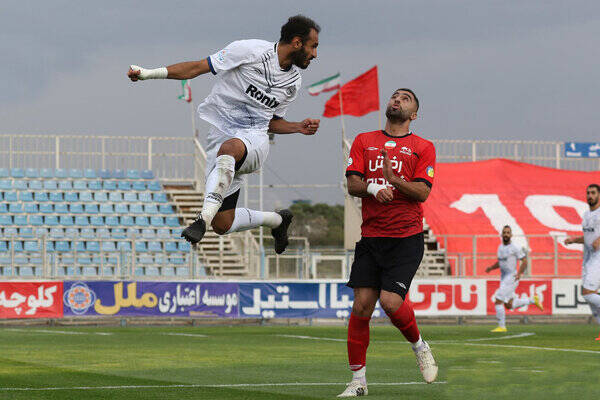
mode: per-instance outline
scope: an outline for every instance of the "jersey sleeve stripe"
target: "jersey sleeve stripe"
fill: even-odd
[[[217,74],[213,67],[212,62],[210,57],[211,56],[207,57],[207,62],[210,70],[213,75],[215,75]]]
[[[414,182],[423,182],[430,188],[432,188],[432,183],[429,181],[423,178],[417,178],[412,181]]]
[[[358,171],[351,170],[347,170],[345,174],[346,177],[348,177],[352,175],[356,175],[362,178],[364,178],[364,174]]]

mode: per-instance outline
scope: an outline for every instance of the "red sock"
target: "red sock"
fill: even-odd
[[[349,320],[348,331],[347,345],[350,369],[353,371],[357,371],[366,365],[366,354],[369,343],[369,325],[370,317],[361,317],[357,316],[352,313]]]
[[[409,342],[413,343],[417,342],[420,336],[420,333],[418,329],[412,306],[410,305],[408,301],[404,301],[402,305],[398,308],[393,315],[389,316],[391,321],[402,333]]]

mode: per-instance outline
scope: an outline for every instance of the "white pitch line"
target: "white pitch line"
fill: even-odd
[[[476,363],[486,363],[495,364],[499,364],[503,363],[501,361],[489,360],[490,361],[486,360],[477,360]]]
[[[102,335],[104,336],[113,335],[113,333],[97,332],[89,332],[67,331],[57,330],[35,329],[27,329],[7,328],[6,331],[22,332],[33,333],[45,333],[54,334],[77,335]]]
[[[195,337],[208,337],[207,335],[199,334],[195,334],[177,333],[162,333],[163,335],[176,336]]]
[[[535,335],[535,333],[528,332],[524,333],[506,336],[502,336],[489,338],[482,338],[464,339],[460,341],[456,340],[427,341],[431,344],[444,343],[461,343],[473,341],[482,341],[503,340],[524,337]],[[275,336],[284,337],[301,339],[314,340],[333,341],[340,342],[346,342],[346,339],[331,338],[297,335],[278,334]],[[391,341],[373,340],[372,343],[408,343],[404,341]]]
[[[482,338],[478,338],[458,340],[449,340],[429,341],[428,343],[434,344],[443,343],[461,343],[465,342],[484,341],[489,341],[502,340],[518,338],[532,336],[536,334],[528,331],[524,333],[512,335],[494,337]]]
[[[445,343],[448,344],[459,344],[469,346],[483,346],[492,347],[513,348],[539,350],[553,351],[566,352],[585,353],[590,354],[596,354],[600,355],[600,351],[588,350],[561,348],[538,347],[536,346],[514,345],[491,344],[485,343],[487,344],[477,343]]]
[[[30,388],[0,388],[0,391],[49,391],[72,390],[97,390],[120,389],[173,388],[215,388],[258,387],[307,386],[331,386],[344,385],[344,382],[331,382],[327,383],[313,382],[291,382],[287,383],[270,383],[226,384],[215,384],[211,385],[193,384],[156,385],[133,385],[111,386],[104,386],[56,387]],[[422,382],[393,382],[389,383],[369,383],[370,386],[391,386],[414,385],[425,385],[428,383]],[[434,384],[446,384],[445,380],[438,382],[434,382]]]
[[[317,337],[309,336],[295,335],[277,334],[276,336],[282,337],[293,338],[301,339],[318,340],[328,341],[345,342],[348,340],[344,339],[331,338],[321,337]]]

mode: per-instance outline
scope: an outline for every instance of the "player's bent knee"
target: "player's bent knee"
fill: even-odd
[[[217,221],[213,220],[212,224],[213,231],[219,235],[223,235],[227,233],[231,227],[232,223],[232,220],[231,222],[227,221]]]
[[[230,139],[221,144],[217,154],[218,156],[225,155],[229,155],[233,157],[238,161],[242,158],[245,152],[246,148],[244,143],[241,139],[233,138],[235,139]]]
[[[366,301],[363,302],[355,300],[353,304],[352,311],[352,313],[358,316],[363,317],[370,317],[372,314],[374,310],[375,306]]]

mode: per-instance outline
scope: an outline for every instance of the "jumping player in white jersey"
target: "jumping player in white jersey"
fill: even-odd
[[[584,245],[582,276],[582,295],[590,307],[592,314],[596,321],[600,324],[600,294],[598,294],[600,287],[600,185],[596,184],[592,184],[587,187],[586,194],[589,209],[584,212],[582,225],[583,231],[583,236],[573,236],[566,239],[564,244],[580,243]],[[596,340],[600,340],[599,336]]]
[[[502,231],[502,243],[499,245],[497,253],[498,261],[486,269],[486,273],[498,268],[501,270],[501,279],[500,286],[494,296],[495,302],[496,317],[498,322],[498,327],[490,332],[507,332],[505,320],[505,308],[508,309],[518,308],[526,305],[535,304],[540,310],[544,310],[540,302],[538,296],[533,296],[533,300],[527,297],[515,298],[515,292],[520,279],[527,267],[527,260],[525,251],[511,242],[512,234],[511,226],[505,225]],[[518,260],[522,263],[517,273],[517,266]]]
[[[208,224],[218,235],[265,226],[272,228],[276,253],[281,254],[288,244],[287,231],[293,217],[290,211],[265,212],[236,207],[240,189],[246,174],[259,170],[264,163],[269,151],[268,132],[280,134],[299,133],[312,136],[318,129],[320,120],[308,118],[300,122],[290,122],[283,119],[289,105],[297,96],[301,83],[300,69],[306,69],[312,60],[317,57],[319,26],[309,18],[299,15],[287,19],[287,23],[282,26],[280,40],[276,42],[252,39],[233,42],[220,51],[200,61],[184,62],[156,69],[147,69],[134,65],[129,66],[128,77],[133,81],[152,79],[191,79],[210,72],[218,77],[208,97],[198,107],[199,116],[212,125],[208,134],[205,197],[203,207],[197,219],[183,231],[182,236],[192,244],[198,243],[204,236]]]

